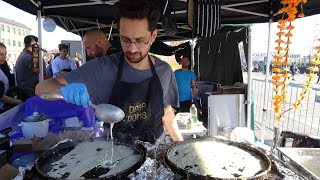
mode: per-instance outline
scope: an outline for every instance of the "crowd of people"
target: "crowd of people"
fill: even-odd
[[[38,37],[31,35],[29,35],[24,38],[24,48],[18,57],[13,67],[10,67],[8,63],[7,50],[6,44],[0,43],[0,98],[0,113],[4,112],[9,109],[23,102],[29,98],[35,96],[35,87],[39,82],[39,71],[35,71],[34,66],[34,51],[33,46],[38,43]],[[65,44],[58,44],[59,53],[52,56],[52,58],[48,62],[44,61],[44,74],[46,79],[55,77],[59,77],[64,75],[73,70],[79,67],[74,60],[71,60],[68,56],[69,47]]]
[[[9,109],[31,97],[35,96],[35,87],[39,82],[39,72],[34,71],[33,51],[34,53],[33,45],[38,44],[38,37],[31,35],[29,35],[24,38],[24,48],[12,66],[8,62],[7,49],[4,43],[0,43],[0,94],[0,113],[1,113]],[[69,48],[68,44],[59,44],[58,47],[59,53],[51,54],[49,55],[49,59],[44,60],[44,78],[47,79],[57,77],[61,77],[74,70],[80,66],[79,60],[76,58],[72,59],[68,56]],[[83,38],[83,44],[89,56],[96,58],[112,54],[120,51],[111,45],[103,31],[97,28],[94,28],[87,31]]]
[[[35,87],[39,82],[39,71],[36,71],[34,67],[34,56],[35,49],[33,49],[34,45],[38,44],[38,37],[31,35],[29,35],[24,38],[24,48],[18,57],[13,67],[10,67],[7,61],[8,60],[7,53],[7,49],[6,44],[0,43],[0,106],[0,113],[1,113],[23,102],[27,99],[31,97],[35,96]],[[52,59],[48,63],[44,63],[44,70],[45,78],[48,79],[49,78],[62,76],[78,67],[74,60],[69,59],[68,54],[69,49],[68,45],[64,44],[58,44],[59,53],[54,55]]]

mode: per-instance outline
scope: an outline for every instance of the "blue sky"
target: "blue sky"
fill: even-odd
[[[293,44],[292,48],[292,53],[296,53],[304,55],[308,55],[312,49],[316,35],[320,36],[320,15],[317,15],[296,20],[296,23],[294,24],[296,27],[293,32],[294,36],[292,40]],[[31,34],[38,36],[38,32],[36,16],[29,14],[10,5],[0,0],[0,17],[10,19],[22,23],[26,25],[32,29]],[[57,27],[54,32],[47,32],[43,30],[42,36],[43,40],[43,48],[50,50],[57,49],[57,45],[63,40],[81,40],[80,37],[72,33],[66,32],[64,29]],[[253,52],[262,53],[266,52],[267,45],[268,39],[268,26],[267,22],[262,24],[256,24],[252,26],[253,31],[252,36],[253,40],[252,42]],[[275,40],[275,35],[277,31],[275,22],[272,29],[271,38],[273,43]],[[274,48],[275,44],[272,44],[271,47]],[[318,26],[315,25],[318,24]]]

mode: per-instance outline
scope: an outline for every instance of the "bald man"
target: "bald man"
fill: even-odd
[[[95,58],[100,57],[107,55],[109,55],[115,52],[118,52],[118,50],[113,47],[112,46],[108,40],[105,33],[99,29],[98,28],[94,28],[87,31],[83,38],[83,43],[88,55]]]

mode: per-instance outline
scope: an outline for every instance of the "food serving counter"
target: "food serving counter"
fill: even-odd
[[[7,112],[0,115],[0,128],[4,128],[9,126],[13,127],[13,138],[20,133],[21,136],[21,131],[17,125],[20,122],[21,118],[25,117],[25,111],[24,113],[25,105],[26,104],[22,104],[18,106]],[[181,171],[173,170],[175,169],[170,169],[165,160],[167,149],[169,149],[170,148],[172,144],[161,144],[156,150],[156,156],[152,157],[156,157],[154,165],[156,169],[161,167],[159,166],[161,165],[167,168],[167,171],[171,171],[171,173],[173,172],[175,179],[187,179],[188,175],[187,176],[181,175]],[[36,160],[42,153],[36,152],[29,152],[29,154],[25,154],[20,157],[13,159],[13,161],[20,158],[21,161],[24,161],[26,159],[22,159],[26,156],[32,157],[29,162],[29,166],[31,164],[35,164]],[[274,177],[284,177],[279,175],[277,172],[272,170],[268,175],[268,177],[275,179]],[[37,176],[38,176],[37,172],[35,168],[32,168],[29,172],[32,174],[26,174],[32,177]],[[146,165],[144,164],[140,167],[145,174],[150,172],[144,172],[145,170],[144,171]],[[101,130],[100,127],[93,130],[97,131],[97,132]],[[205,132],[205,129],[201,129],[201,127],[200,126],[200,131]],[[194,139],[191,141],[195,141],[198,142],[198,139]],[[190,132],[190,130],[187,132],[192,133],[196,133],[194,132]],[[193,178],[188,177],[189,179],[193,179]],[[177,145],[173,147],[179,147]],[[173,167],[171,164],[171,168]],[[186,170],[189,168],[188,166]],[[36,166],[31,166],[34,167]]]
[[[165,180],[158,177],[167,177],[169,179],[216,179],[214,178],[205,177],[200,176],[196,176],[192,173],[186,173],[189,168],[195,170],[196,166],[189,166],[189,165],[185,168],[177,167],[174,159],[168,160],[169,156],[175,155],[180,155],[179,159],[184,158],[182,153],[181,155],[179,151],[184,149],[182,148],[176,148],[181,146],[183,147],[190,143],[199,143],[206,140],[206,138],[202,139],[192,139],[185,142],[172,145],[170,144],[161,144],[157,149],[156,154],[156,158],[150,156],[150,151],[146,150],[146,161],[141,165],[140,163],[140,168],[136,167],[136,171],[129,175],[127,179],[141,179],[141,177],[157,177],[153,180]],[[282,165],[278,162],[271,160],[271,170],[266,174],[259,178],[257,177],[253,179],[290,179],[296,179],[294,180],[305,179],[293,174],[291,170]],[[41,179],[41,177],[37,170],[36,165],[36,159],[41,156],[42,153],[35,152],[30,154],[24,155],[34,160],[29,164],[35,164],[29,167],[32,169],[26,171],[26,177],[29,177],[29,179]],[[46,158],[50,158],[47,155],[53,152],[53,150],[45,152],[46,155],[41,158],[38,168],[41,168],[41,164],[43,164],[43,162],[47,162]],[[69,144],[66,146],[59,147],[59,151],[63,152],[63,148],[69,147]],[[251,149],[249,146],[238,145],[235,143],[230,143],[238,146],[242,146]],[[20,161],[25,161],[23,155]],[[267,157],[260,153],[261,157]],[[244,166],[249,163],[245,163],[240,166]],[[222,142],[225,140],[217,140]],[[229,169],[233,167],[234,166],[230,166]],[[195,152],[195,156],[198,154]],[[245,179],[244,177],[239,179]],[[199,144],[194,144],[197,146]]]

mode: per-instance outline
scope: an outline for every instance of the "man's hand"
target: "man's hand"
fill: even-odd
[[[89,95],[86,87],[85,84],[81,83],[71,83],[61,87],[60,92],[64,98],[64,99],[66,102],[74,104],[84,106],[82,107],[87,108],[89,103]]]
[[[162,117],[162,121],[164,126],[166,130],[174,141],[183,141],[183,138],[180,132],[179,131],[178,125],[174,118],[175,118],[174,109],[170,106],[169,106],[164,109],[164,116]]]

